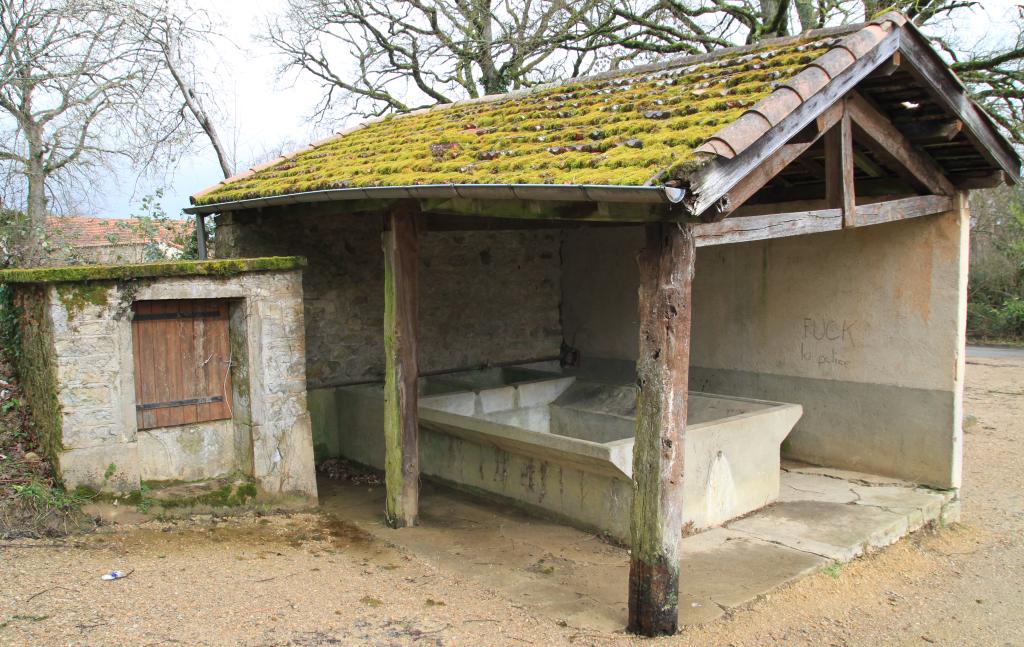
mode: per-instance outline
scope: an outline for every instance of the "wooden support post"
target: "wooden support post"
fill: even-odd
[[[197,241],[197,250],[199,260],[206,260],[208,256],[207,252],[206,243],[205,216],[202,214],[196,214],[196,228],[195,233]]]
[[[694,270],[695,239],[690,226],[666,223],[647,225],[647,246],[640,256],[639,316],[640,320],[639,355],[637,362],[637,412],[633,464],[634,495],[631,517],[631,563],[629,581],[629,632],[651,636],[676,633],[678,619],[678,595],[682,532],[682,497],[691,317],[691,287]]]
[[[417,222],[420,210],[416,201],[404,201],[394,205],[386,217],[383,235],[385,304],[384,323],[385,368],[384,411],[386,503],[386,524],[394,529],[417,524],[419,487],[417,389],[418,366],[417,361]]]
[[[842,117],[836,125],[825,134],[826,183],[826,200],[829,207],[842,209],[844,226],[851,227],[856,225],[856,211],[854,181],[855,163],[851,117],[844,106]]]

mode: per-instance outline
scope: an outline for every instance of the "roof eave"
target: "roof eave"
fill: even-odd
[[[304,192],[275,196],[253,198],[192,206],[183,210],[186,214],[202,215],[240,210],[297,204],[354,200],[448,199],[509,200],[642,204],[678,204],[685,196],[685,189],[661,186],[579,185],[514,184],[442,184],[431,185],[345,188]]]

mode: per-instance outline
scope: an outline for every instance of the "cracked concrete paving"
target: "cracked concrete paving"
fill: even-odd
[[[836,562],[846,562],[872,549],[883,547],[930,522],[955,520],[959,508],[951,493],[925,489],[890,478],[786,462],[782,468],[780,502],[718,528],[684,538],[680,582],[680,622],[686,626],[714,621],[786,584]],[[529,610],[580,628],[613,631],[625,625],[629,552],[588,533],[551,521],[531,516],[504,504],[486,501],[426,484],[421,501],[421,526],[396,532],[381,524],[384,489],[346,485],[324,480],[320,485],[322,507],[343,520],[354,523],[379,538],[433,563],[437,568],[469,578]]]

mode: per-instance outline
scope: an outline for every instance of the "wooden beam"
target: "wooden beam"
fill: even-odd
[[[747,242],[840,230],[843,226],[843,213],[841,209],[823,209],[817,210],[777,214],[739,217],[734,216],[717,222],[694,224],[693,229],[697,247]]]
[[[918,145],[949,142],[963,131],[963,122],[958,119],[937,120],[930,120],[900,124],[899,128],[907,138]]]
[[[432,214],[486,218],[518,219],[527,221],[616,222],[658,222],[668,220],[682,220],[688,215],[682,206],[653,203],[624,203],[520,200],[504,199],[485,200],[465,198],[448,199],[426,199],[420,201],[422,212]]]
[[[856,226],[866,226],[919,217],[951,211],[953,207],[953,198],[949,196],[938,196],[932,195],[906,198],[858,206],[857,211]]]
[[[691,295],[695,255],[695,240],[689,226],[665,223],[647,225],[647,246],[638,258],[640,269],[639,308],[640,327],[637,378],[636,432],[633,453],[634,495],[631,516],[631,535],[632,545],[629,581],[629,631],[649,636],[675,634],[678,621],[678,598],[682,532],[682,496],[691,318]]]
[[[856,93],[852,93],[847,101],[847,113],[866,138],[865,142],[882,160],[887,160],[897,168],[905,170],[919,183],[934,194],[951,195],[956,191],[938,164],[925,153],[915,146],[890,121],[865,99]]]
[[[861,169],[872,178],[879,178],[884,177],[888,174],[864,153],[854,150],[854,159],[856,167]]]
[[[416,201],[402,201],[394,205],[387,215],[383,234],[385,303],[384,316],[385,377],[384,396],[385,473],[386,491],[386,524],[393,528],[412,526],[417,524],[419,487],[417,388],[418,367],[417,358],[417,220],[420,216]]]
[[[775,176],[807,150],[826,132],[842,119],[843,109],[842,104],[838,103],[827,110],[815,120],[815,135],[811,137],[802,137],[798,140],[787,143],[766,158],[758,165],[750,169],[749,173],[721,197],[717,205],[700,216],[704,222],[718,221],[726,217],[763,187]]]
[[[873,79],[877,79],[891,76],[900,69],[902,62],[902,58],[900,52],[898,51],[891,56],[889,60],[883,63],[871,73],[870,77]]]
[[[732,189],[751,175],[756,167],[760,166],[763,160],[783,147],[828,108],[843,97],[880,65],[896,52],[900,42],[900,30],[894,30],[872,49],[836,76],[825,88],[811,96],[797,107],[789,115],[750,146],[732,159],[717,158],[689,177],[690,190],[685,201],[690,212],[696,215],[704,214],[722,202]],[[731,210],[740,205],[732,203]]]
[[[845,109],[845,100],[840,105],[844,106],[839,122],[828,131],[825,136],[826,188],[826,200],[830,208],[838,208],[843,212],[844,226],[854,226],[856,211],[854,180],[855,166],[852,127],[849,111]]]
[[[899,48],[907,64],[906,68],[929,92],[933,99],[963,121],[964,133],[989,161],[1009,174],[1012,181],[1016,182],[1021,172],[1021,159],[988,118],[971,100],[965,88],[919,34],[903,29],[900,41]]]
[[[1005,171],[997,171],[993,173],[985,175],[957,176],[952,176],[951,179],[957,188],[963,190],[985,188],[992,188],[1004,184],[1010,184],[1010,179]]]

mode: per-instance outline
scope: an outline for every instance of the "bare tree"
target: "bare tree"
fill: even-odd
[[[19,234],[22,261],[38,264],[43,258],[42,242],[52,185],[85,171],[115,154],[123,154],[137,161],[146,161],[146,153],[135,146],[140,122],[153,127],[139,112],[153,73],[131,45],[127,20],[103,1],[0,0],[0,147],[0,160],[6,171],[24,183],[24,224]]]
[[[182,135],[186,145],[200,135],[210,142],[225,179],[233,174],[233,162],[218,132],[214,119],[206,105],[209,101],[209,95],[196,64],[196,60],[204,60],[198,49],[202,46],[210,46],[215,38],[220,40],[215,28],[215,21],[207,11],[193,8],[186,4],[173,5],[168,2],[140,0],[127,0],[124,10],[132,23],[140,54],[149,57],[159,76],[167,77],[153,86],[154,96],[149,103],[156,105],[172,119],[177,119],[174,131]]]
[[[649,55],[678,53],[691,54],[832,25],[864,20],[888,10],[900,11],[929,34],[936,46],[945,52],[951,65],[1000,124],[1020,142],[1024,143],[1024,132],[1020,127],[1024,114],[1024,8],[1018,7],[1018,18],[1010,26],[1016,41],[993,48],[957,41],[952,29],[954,25],[976,20],[991,8],[976,0],[780,0],[606,0],[615,16],[628,24],[614,33],[614,43],[639,58]]]
[[[266,38],[287,58],[283,69],[298,69],[321,81],[326,91],[316,112],[322,117],[340,95],[360,113],[377,115],[521,88],[534,84],[587,73],[598,59],[595,55],[615,27],[615,19],[603,0],[289,0],[287,13],[268,25]]]

